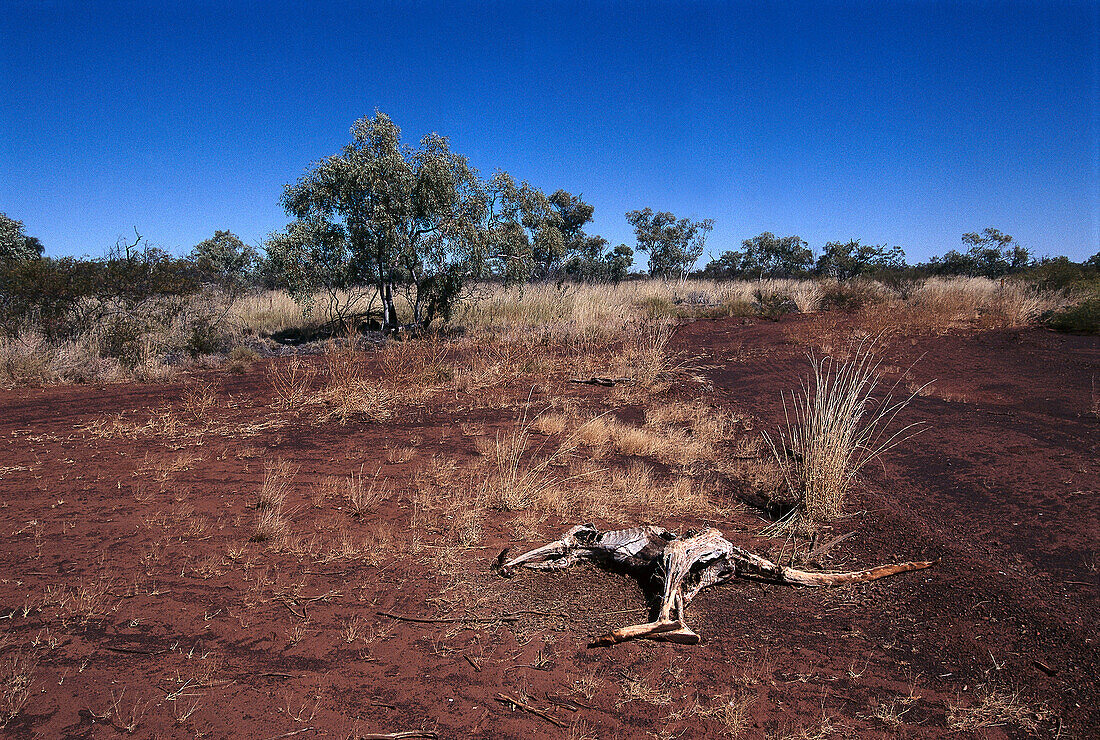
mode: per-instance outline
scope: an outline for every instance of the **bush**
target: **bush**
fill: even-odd
[[[799,312],[797,304],[787,293],[777,290],[756,289],[754,293],[755,302],[759,313],[766,318],[777,321],[782,315]]]
[[[1063,332],[1095,335],[1100,333],[1100,296],[1094,296],[1074,306],[1052,314],[1046,318],[1046,324],[1052,329]]]
[[[872,281],[854,279],[842,282],[826,282],[822,286],[821,309],[826,310],[857,310],[880,301],[881,294]]]

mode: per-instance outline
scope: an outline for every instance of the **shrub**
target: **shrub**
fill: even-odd
[[[881,295],[872,282],[865,280],[850,280],[842,282],[828,282],[823,284],[822,289],[821,307],[826,310],[838,309],[843,310],[857,310],[881,300]]]
[[[753,294],[760,314],[765,317],[774,321],[786,314],[798,312],[798,307],[794,300],[785,292],[778,290],[757,289]]]
[[[1072,307],[1051,314],[1046,320],[1047,325],[1055,330],[1064,332],[1095,335],[1100,333],[1100,296],[1087,299]]]

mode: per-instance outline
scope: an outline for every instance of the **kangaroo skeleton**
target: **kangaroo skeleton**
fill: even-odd
[[[542,570],[563,569],[585,560],[628,570],[641,577],[649,577],[660,582],[659,610],[656,621],[623,627],[596,638],[591,646],[610,645],[637,638],[648,638],[687,644],[699,643],[699,636],[684,622],[684,612],[688,603],[703,589],[738,577],[791,585],[812,586],[833,586],[867,581],[932,566],[938,561],[917,561],[883,565],[863,570],[846,572],[813,572],[782,566],[733,544],[716,529],[710,528],[678,535],[657,526],[643,526],[620,530],[600,531],[590,523],[572,527],[559,539],[507,561],[507,548],[497,558],[496,567],[503,577],[511,577],[519,567]]]

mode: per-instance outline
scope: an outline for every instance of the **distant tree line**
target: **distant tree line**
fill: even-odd
[[[10,333],[30,321],[51,336],[61,336],[80,323],[104,321],[155,296],[180,298],[211,289],[233,296],[258,288],[285,288],[309,311],[318,299],[343,323],[373,317],[384,330],[421,329],[451,317],[454,307],[486,281],[512,284],[535,280],[616,282],[641,275],[630,271],[636,251],[648,255],[648,275],[655,278],[759,279],[775,277],[882,278],[964,275],[995,278],[1028,272],[1050,287],[1060,287],[1100,269],[1100,252],[1079,265],[1063,257],[1036,259],[1010,236],[994,228],[962,235],[963,248],[912,266],[900,246],[862,244],[860,240],[827,242],[817,256],[800,237],[764,233],[742,242],[742,250],[726,251],[695,271],[715,222],[710,219],[694,220],[647,208],[627,212],[626,219],[635,230],[636,244],[611,246],[603,237],[586,233],[595,209],[580,196],[559,188],[550,195],[499,170],[485,180],[440,134],[425,135],[415,147],[402,142],[399,128],[383,112],[355,121],[351,141],[338,152],[312,164],[300,180],[285,187],[281,203],[292,221],[254,248],[229,231],[217,231],[184,257],[175,257],[141,239],[121,241],[104,258],[44,258],[41,242],[25,233],[24,224],[0,213],[0,323]],[[406,327],[400,326],[397,298],[407,301]]]

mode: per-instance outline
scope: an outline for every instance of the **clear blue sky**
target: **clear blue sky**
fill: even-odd
[[[647,206],[717,223],[707,246],[715,255],[762,231],[801,235],[817,252],[825,241],[855,239],[904,247],[911,262],[961,246],[960,234],[995,225],[1035,251],[1084,259],[1100,247],[1100,3],[912,2],[540,3],[220,2],[126,2],[3,0],[0,24],[0,210],[23,221],[52,255],[101,253],[135,226],[153,242],[178,253],[225,228],[253,244],[288,221],[278,204],[283,185],[348,141],[351,122],[378,109],[391,115],[410,142],[433,130],[443,134],[486,175],[498,167],[545,189],[579,192],[597,208],[591,229],[615,243],[635,243],[623,213]]]

